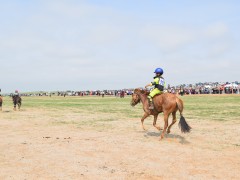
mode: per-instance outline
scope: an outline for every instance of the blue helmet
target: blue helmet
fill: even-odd
[[[161,68],[156,68],[154,73],[158,73],[162,75],[163,73],[163,69]]]

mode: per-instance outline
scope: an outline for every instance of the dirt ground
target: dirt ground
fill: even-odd
[[[191,133],[187,134],[182,134],[177,125],[173,126],[172,131],[164,140],[159,141],[160,132],[151,125],[153,118],[146,119],[145,123],[148,130],[142,131],[139,118],[132,118],[128,119],[119,117],[114,121],[105,122],[104,127],[99,124],[82,124],[76,123],[87,118],[91,120],[109,118],[106,114],[92,115],[77,113],[72,113],[67,110],[61,110],[52,111],[45,109],[26,109],[19,112],[14,112],[10,109],[5,109],[0,115],[0,150],[0,179],[239,179],[240,173],[240,121],[230,121],[226,122],[216,121],[190,120],[186,119],[193,129]],[[163,125],[162,115],[158,120],[158,124]]]

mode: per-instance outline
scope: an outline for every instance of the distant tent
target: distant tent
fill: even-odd
[[[212,87],[210,85],[206,85],[203,87],[208,88],[210,89]]]
[[[230,83],[232,84],[226,84],[225,87],[229,87],[236,88],[238,87],[238,85],[234,83]]]

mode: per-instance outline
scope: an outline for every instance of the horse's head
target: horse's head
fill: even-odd
[[[148,93],[148,92],[144,90],[137,88],[139,89],[135,89],[132,95],[132,99],[130,104],[132,105],[130,106],[134,106],[139,103],[141,99],[140,98],[141,95],[147,95]]]
[[[140,96],[138,94],[134,93],[132,95],[132,99],[130,104],[132,105],[130,106],[134,106],[140,102]]]

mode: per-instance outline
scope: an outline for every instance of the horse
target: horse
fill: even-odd
[[[20,96],[16,95],[13,95],[12,98],[14,106],[14,111],[16,111],[16,105],[18,105],[18,110],[20,110],[22,100]]]
[[[3,100],[1,94],[0,96],[0,111],[2,111],[2,106]]]
[[[158,95],[154,96],[153,100],[154,108],[153,110],[149,110],[149,102],[147,96],[149,93],[148,91],[139,89],[135,89],[132,95],[131,106],[134,106],[139,103],[142,102],[143,106],[144,114],[142,118],[141,119],[142,127],[145,131],[146,130],[143,124],[145,119],[149,116],[152,115],[154,116],[153,126],[155,127],[159,130],[163,130],[160,136],[160,140],[163,139],[166,132],[169,134],[173,125],[177,120],[176,119],[176,113],[179,109],[180,114],[179,129],[180,127],[182,133],[186,133],[190,132],[191,128],[188,124],[183,116],[183,101],[180,99],[174,94],[169,93],[165,93]],[[164,129],[160,128],[160,126],[156,126],[157,117],[162,111],[164,115]],[[168,125],[168,119],[170,114],[172,114],[172,122],[169,127]]]

